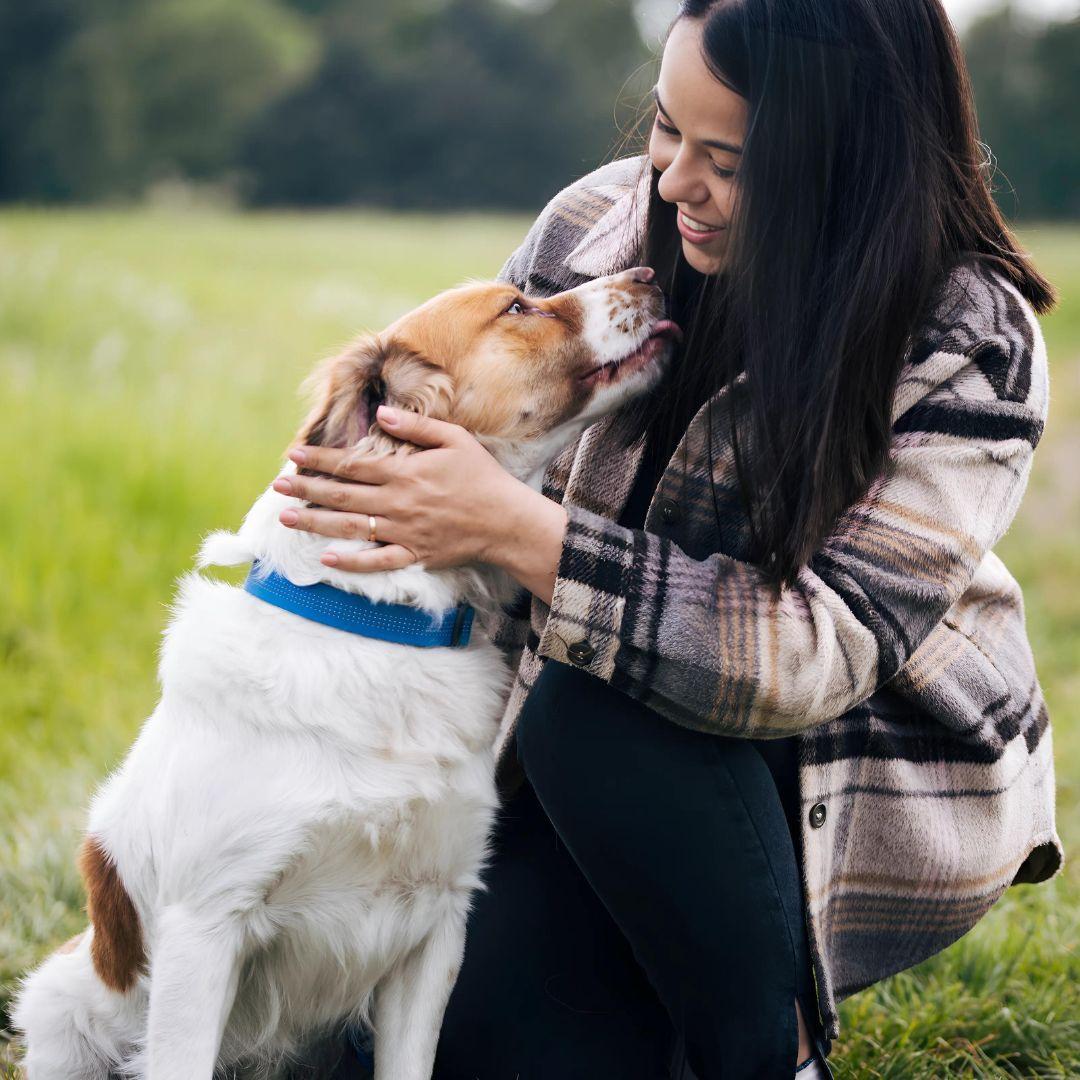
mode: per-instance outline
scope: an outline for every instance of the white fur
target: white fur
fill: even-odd
[[[123,762],[94,798],[87,830],[111,856],[138,913],[149,968],[126,995],[105,988],[90,962],[91,930],[71,953],[55,953],[24,981],[14,1006],[14,1025],[26,1036],[28,1080],[102,1080],[115,1073],[151,1080],[209,1080],[216,1068],[240,1068],[245,1075],[276,1076],[311,1045],[350,1020],[374,1025],[378,1080],[426,1080],[430,1075],[443,1013],[461,961],[470,895],[478,888],[497,802],[492,749],[510,678],[504,659],[482,630],[483,615],[510,597],[513,583],[489,566],[429,572],[419,565],[388,573],[353,574],[327,568],[318,561],[325,550],[367,547],[282,527],[277,515],[299,501],[268,489],[255,503],[238,532],[208,535],[197,560],[199,567],[260,561],[300,585],[320,581],[371,597],[440,612],[465,599],[478,608],[478,624],[466,649],[412,648],[338,631],[268,605],[239,588],[192,573],[182,577],[160,656],[161,699]],[[599,388],[580,416],[531,446],[490,440],[489,449],[518,477],[538,488],[545,465],[593,419],[633,391],[615,384]]]
[[[579,297],[585,317],[581,335],[592,349],[598,363],[613,361],[626,356],[641,344],[648,335],[650,318],[631,293],[620,287],[622,281],[634,272],[629,271],[615,278],[603,279],[579,287]]]

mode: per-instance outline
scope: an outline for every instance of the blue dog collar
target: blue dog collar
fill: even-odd
[[[323,583],[299,586],[276,572],[262,573],[256,560],[242,586],[248,593],[274,606],[319,623],[363,636],[391,642],[423,647],[465,647],[469,641],[475,609],[464,603],[440,615],[431,615],[408,605],[377,602],[363,596],[352,594]]]

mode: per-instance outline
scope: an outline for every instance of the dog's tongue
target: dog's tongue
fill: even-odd
[[[684,338],[682,329],[672,320],[668,319],[664,319],[657,322],[651,330],[650,337],[666,336],[681,344]]]

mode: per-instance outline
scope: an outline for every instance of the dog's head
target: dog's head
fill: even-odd
[[[525,480],[574,439],[587,424],[657,384],[679,329],[664,317],[664,299],[650,269],[642,267],[593,281],[547,299],[529,298],[511,284],[473,283],[446,291],[396,321],[381,333],[362,336],[341,354],[323,363],[313,377],[318,400],[297,436],[298,443],[354,448],[363,455],[412,450],[381,429],[375,413],[380,403],[458,424],[475,434],[503,464]]]

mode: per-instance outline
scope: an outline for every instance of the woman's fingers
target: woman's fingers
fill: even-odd
[[[354,572],[374,572],[400,569],[417,562],[417,557],[405,547],[395,544],[387,544],[382,546],[357,552],[347,553],[325,552],[321,561],[326,565],[345,571]]]
[[[357,456],[352,448],[348,449],[305,445],[290,449],[288,456],[298,466],[329,475],[334,475],[350,480],[371,484],[381,484],[386,482],[394,475],[395,455],[383,455],[375,457],[364,455]]]
[[[277,492],[303,499],[329,509],[365,514],[374,512],[377,503],[385,504],[385,498],[380,494],[378,486],[364,483],[345,483],[333,479],[295,475],[278,477],[271,486]],[[386,509],[383,504],[379,509]]]
[[[376,415],[381,426],[395,437],[418,446],[429,448],[458,445],[467,434],[466,430],[458,425],[418,414],[407,410],[396,409],[386,406],[379,406]]]
[[[279,521],[286,526],[334,538],[354,540],[369,540],[371,535],[369,515],[319,509],[298,507],[284,510],[279,516]],[[392,525],[386,518],[375,515],[375,539],[383,543],[392,539]]]

